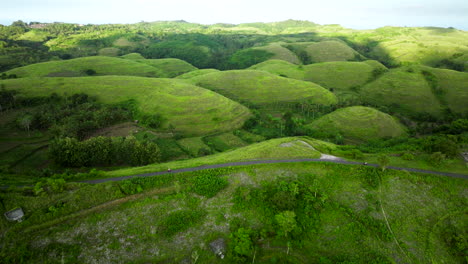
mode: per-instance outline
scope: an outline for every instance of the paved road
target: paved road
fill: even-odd
[[[196,167],[177,169],[170,171],[172,172],[163,171],[141,174],[111,178],[91,180],[80,181],[93,184],[106,182],[113,181],[119,181],[132,178],[141,177],[147,177],[161,175],[171,173],[189,172],[202,170],[209,169],[248,165],[263,164],[289,163],[306,162],[327,162],[350,165],[363,165],[363,162],[357,162],[340,160],[318,159],[287,159],[283,160],[260,160],[239,162],[223,163],[224,164],[205,165]],[[430,171],[426,170],[410,168],[402,168],[398,167],[388,166],[387,169],[399,170],[404,171],[424,173],[451,177],[468,179],[468,175],[462,174],[443,172]],[[379,164],[368,164],[365,166],[379,167]]]

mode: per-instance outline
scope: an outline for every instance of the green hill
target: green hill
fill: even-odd
[[[299,59],[296,54],[295,54],[287,48],[283,47],[282,43],[272,43],[265,46],[252,48],[259,50],[263,50],[272,54],[274,55],[269,59],[272,59],[283,60],[294,64],[299,64],[301,63]]]
[[[406,133],[404,127],[396,119],[389,115],[372,108],[360,106],[354,106],[352,107],[342,108],[324,116],[312,122],[308,127],[321,132],[332,134],[339,133],[346,140],[352,143],[364,142],[373,139],[395,137],[407,134]]]
[[[328,40],[330,41],[312,42],[300,42],[288,44],[291,48],[291,49],[296,51],[296,54],[299,54],[305,64],[315,63],[319,62],[340,61],[345,61],[354,60],[362,56],[356,51],[343,42],[335,40]]]
[[[234,70],[211,73],[195,77],[188,80],[199,86],[213,90],[232,99],[257,105],[265,105],[283,102],[287,103],[292,102],[306,101],[315,104],[328,105],[336,103],[336,98],[332,93],[320,86],[309,82],[280,77],[263,71],[247,70]]]
[[[449,109],[455,113],[464,114],[468,114],[468,73],[455,71],[454,70],[440,69],[422,66],[421,70],[425,71],[430,72],[435,75],[434,83],[435,91],[436,95],[440,96],[443,104],[447,105]]]
[[[405,67],[403,68],[393,69],[379,77],[378,79],[368,84],[361,88],[360,93],[364,101],[373,105],[384,106],[391,108],[395,111],[405,114],[416,115],[422,115],[429,114],[436,117],[440,117],[443,111],[443,107],[440,101],[434,93],[429,83],[416,67]]]
[[[8,74],[15,74],[19,77],[75,77],[91,75],[123,75],[149,77],[163,77],[164,72],[159,69],[146,64],[141,63],[131,60],[102,56],[92,56],[67,60],[53,61],[28,65],[23,67],[16,68],[6,72]]]
[[[145,59],[140,53],[131,53],[124,55],[120,56],[120,58],[132,60],[136,60]]]
[[[354,62],[337,61],[335,62],[326,62],[313,64],[304,66],[304,80],[316,83],[326,88],[342,91],[348,90],[353,87],[358,87],[363,85],[371,79],[373,78],[374,72],[385,71],[387,68],[376,61]]]
[[[100,101],[106,103],[116,103],[131,99],[136,100],[138,107],[142,112],[152,114],[161,114],[167,121],[163,127],[173,126],[175,130],[190,135],[199,135],[236,129],[242,126],[244,121],[250,117],[249,109],[214,92],[173,79],[161,79],[125,76],[97,76],[95,77],[41,78],[27,78],[4,80],[0,83],[6,89],[14,89],[20,91],[20,95],[35,96],[45,96],[55,92],[59,94],[70,94],[82,92],[96,97]]]
[[[294,79],[303,80],[304,78],[304,73],[303,66],[293,64],[284,60],[269,60],[253,65],[248,69],[255,70],[259,70],[264,71],[280,76]]]
[[[174,78],[181,79],[189,79],[198,76],[203,75],[208,73],[219,72],[219,70],[215,69],[202,69],[198,70],[194,70],[180,75]]]
[[[170,58],[165,59],[151,59],[135,60],[138,62],[152,66],[160,70],[162,74],[157,77],[164,78],[172,78],[177,76],[198,69],[186,61],[178,59]]]

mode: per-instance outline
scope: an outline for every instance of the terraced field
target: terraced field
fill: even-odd
[[[341,108],[314,121],[307,127],[332,134],[337,133],[344,137],[344,139],[351,143],[359,143],[374,139],[396,137],[401,136],[406,134],[404,126],[391,116],[369,107],[357,106],[353,106],[353,107]]]
[[[277,76],[263,71],[245,70],[235,70],[231,71],[227,71],[211,73],[189,79],[188,81],[199,86],[207,88],[220,93],[232,99],[257,105],[263,105],[282,102],[293,102],[306,101],[313,104],[330,105],[336,103],[336,97],[330,92],[318,85],[311,83]]]
[[[27,96],[45,96],[52,93],[63,94],[70,94],[83,92],[95,97],[103,103],[117,103],[132,99],[136,100],[138,107],[142,112],[152,114],[161,113],[166,120],[165,127],[172,125],[178,131],[192,135],[198,135],[232,130],[241,127],[243,123],[250,115],[249,109],[214,92],[173,79],[161,79],[125,76],[94,76],[96,77],[40,78],[27,78],[4,80],[0,82],[6,89],[14,89]]]

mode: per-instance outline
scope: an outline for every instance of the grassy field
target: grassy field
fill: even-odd
[[[412,114],[418,114],[427,113],[436,116],[440,116],[442,111],[442,105],[432,90],[430,85],[416,67],[410,66],[391,70],[381,76],[375,81],[368,84],[361,88],[360,93],[364,101],[373,105],[377,105],[391,107],[395,111]]]
[[[94,71],[93,75],[124,75],[150,77],[163,77],[164,73],[162,70],[152,66],[131,60],[126,60],[118,58],[99,56],[93,56],[60,61],[51,61],[42,63],[32,64],[27,66],[16,68],[5,73],[8,74],[15,74],[19,77],[72,77],[87,76],[86,70],[90,70]]]
[[[436,259],[442,263],[464,263],[463,248],[456,248],[452,241],[465,241],[467,226],[466,209],[467,201],[467,180],[394,171],[386,171],[360,166],[349,166],[321,163],[259,165],[179,174],[151,179],[129,181],[127,185],[139,184],[144,191],[134,195],[122,194],[123,183],[114,182],[95,185],[71,184],[61,193],[44,196],[26,196],[21,192],[2,193],[4,207],[8,209],[21,206],[26,214],[26,220],[19,224],[7,223],[3,217],[0,221],[1,232],[5,235],[3,251],[5,262],[21,256],[29,262],[137,262],[170,262],[229,263],[236,262],[233,235],[241,228],[254,231],[256,235],[247,236],[253,244],[248,249],[247,261],[251,262],[254,255],[257,263],[337,263],[342,262],[365,263],[426,263]],[[281,236],[275,215],[285,210],[274,194],[291,184],[296,187],[298,205],[291,210],[296,212],[295,221],[300,228],[287,237]],[[227,181],[227,186],[217,190],[214,196],[208,197],[195,193],[197,180],[202,175],[218,176]],[[228,244],[223,261],[209,250],[209,243],[218,238],[224,238]],[[313,214],[308,214],[300,209],[306,210],[306,205],[313,207]],[[308,202],[304,202],[303,191],[310,195]],[[308,215],[309,223],[300,222]]]
[[[243,147],[247,145],[247,143],[242,140],[242,139],[230,132],[226,132],[228,133],[224,133],[217,135],[210,136],[203,138],[204,142],[213,149],[221,152],[236,148]]]
[[[343,61],[354,60],[356,57],[361,55],[356,51],[343,42],[334,40],[329,41],[313,42],[300,42],[287,44],[292,46],[298,50],[305,52],[309,57],[312,63],[324,62],[335,61]]]
[[[19,90],[21,94],[29,96],[45,96],[55,92],[59,94],[70,94],[83,92],[95,97],[103,103],[117,103],[132,99],[136,100],[138,108],[142,112],[150,114],[161,114],[166,120],[163,127],[168,128],[171,124],[175,130],[190,135],[196,135],[233,130],[240,127],[250,115],[249,109],[211,91],[176,80],[123,76],[100,76],[94,77],[43,78],[24,78],[0,81],[5,88]]]
[[[389,115],[381,112],[372,108],[360,106],[356,106],[352,107],[342,108],[313,121],[309,126],[312,129],[333,134],[337,132],[347,140],[352,143],[358,143],[373,139],[382,138],[395,137],[405,135],[405,128],[396,119]]]
[[[256,105],[269,104],[281,102],[295,102],[306,101],[313,104],[330,105],[336,103],[336,97],[330,92],[318,85],[311,83],[277,76],[263,71],[245,70],[233,70],[206,74],[189,79],[190,82],[199,86],[207,88],[220,93],[232,99],[250,103]]]
[[[157,77],[164,78],[172,78],[185,73],[192,71],[197,70],[197,68],[185,61],[178,59],[169,58],[167,59],[152,59],[136,60],[134,61],[152,66],[158,69],[163,73]]]
[[[204,141],[203,142],[203,137],[193,137],[191,138],[186,138],[178,140],[177,142],[182,149],[183,149],[193,157],[203,156],[199,154],[205,153],[208,154],[212,152],[210,146],[206,145]]]
[[[267,51],[268,52],[274,54],[270,59],[287,61],[288,62],[295,64],[299,64],[301,63],[297,55],[288,49],[284,47],[284,43],[271,43],[266,46],[259,47],[255,47],[254,49]]]

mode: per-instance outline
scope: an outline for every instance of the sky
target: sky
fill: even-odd
[[[311,21],[320,24],[339,24],[347,28],[362,29],[371,29],[386,26],[423,26],[454,27],[459,29],[468,30],[468,0],[395,0],[391,1],[383,0],[267,0],[99,0],[21,0],[7,1],[3,0],[0,8],[0,24],[9,25],[15,20],[46,22],[64,22],[86,24],[128,23],[159,21],[168,20],[184,20],[189,22],[205,24],[223,23],[272,22],[290,19]]]

